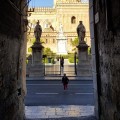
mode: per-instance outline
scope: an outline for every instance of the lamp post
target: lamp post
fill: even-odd
[[[44,77],[45,75],[45,59],[47,56],[48,55],[43,55],[44,61]]]
[[[61,54],[60,57],[60,62],[59,60],[60,64],[60,76],[61,74]]]
[[[76,64],[76,56],[77,52],[75,52],[74,55],[74,65],[75,71],[75,75],[77,75],[77,71]]]

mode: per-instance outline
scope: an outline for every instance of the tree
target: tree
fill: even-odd
[[[44,54],[47,55],[52,55],[53,53],[53,51],[49,48],[44,48]]]
[[[27,39],[30,41],[27,41],[33,45],[36,40],[34,39],[36,38],[31,38],[33,39]],[[41,43],[45,43],[44,42],[41,38],[40,41]]]
[[[78,38],[75,38],[72,42],[71,40],[72,47],[73,45],[73,51],[76,51],[76,47],[79,43],[79,42]]]
[[[75,47],[79,44],[78,38],[76,38],[72,41],[71,42],[72,46]]]

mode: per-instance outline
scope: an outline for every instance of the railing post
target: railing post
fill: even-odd
[[[77,75],[77,71],[76,64],[76,56],[77,52],[75,52],[74,55],[74,65],[75,71],[75,75]]]

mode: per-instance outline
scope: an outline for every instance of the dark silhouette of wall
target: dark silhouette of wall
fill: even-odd
[[[21,52],[23,47],[23,42],[24,28],[23,15],[20,13],[23,13],[22,9],[21,9],[23,5],[24,5],[26,0],[19,0],[15,1],[11,0],[1,0],[0,3],[0,12],[1,10],[0,19],[0,120],[23,120],[24,118],[24,97],[22,85],[22,71],[23,63],[22,65],[23,57]]]
[[[97,12],[99,16],[99,21],[95,21],[95,35],[96,47],[98,51],[97,58],[97,60],[100,62],[97,65],[98,76],[97,74],[98,89],[99,107],[100,120],[120,120],[120,0],[97,0],[95,1],[94,2],[94,16]]]

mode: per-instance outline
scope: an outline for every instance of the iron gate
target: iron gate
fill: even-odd
[[[45,60],[44,58],[44,62],[45,68],[44,66],[45,70],[45,76],[56,76],[63,75],[65,72],[67,75],[68,76],[76,76],[76,63],[76,57],[74,57],[74,61],[75,61],[74,63],[69,63],[69,60],[68,59],[64,59],[64,64],[62,68],[61,61],[62,56],[59,56],[55,55],[53,56],[46,56]]]

